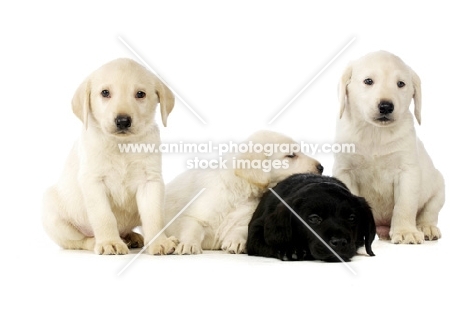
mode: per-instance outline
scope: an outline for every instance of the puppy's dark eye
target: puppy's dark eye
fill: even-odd
[[[373,85],[374,83],[374,81],[372,79],[368,78],[363,81],[365,83],[363,84],[369,85]]]
[[[298,156],[294,153],[290,154],[285,156],[288,158],[294,158]]]
[[[308,217],[308,222],[313,225],[318,225],[322,222],[322,218],[318,215],[317,214],[313,214]]]
[[[146,97],[146,93],[142,91],[138,91],[136,94],[136,98],[144,98]]]
[[[351,214],[348,218],[348,221],[353,222],[357,219],[356,218],[355,214]]]
[[[406,84],[402,81],[398,81],[397,84],[398,88],[403,88]]]
[[[102,97],[107,98],[111,97],[110,96],[110,92],[107,90],[102,90],[101,93]]]

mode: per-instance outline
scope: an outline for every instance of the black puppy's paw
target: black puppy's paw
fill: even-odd
[[[301,261],[306,259],[307,257],[307,251],[303,250],[291,249],[287,250],[279,250],[277,254],[277,258],[283,261]]]

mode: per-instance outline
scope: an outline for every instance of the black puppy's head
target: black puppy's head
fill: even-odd
[[[304,187],[289,200],[288,204],[295,212],[296,216],[281,202],[277,208],[277,215],[282,214],[280,224],[277,222],[277,226],[281,227],[283,243],[293,243],[297,245],[303,245],[314,259],[332,262],[343,260],[348,262],[356,253],[358,248],[365,245],[368,255],[375,256],[371,248],[376,232],[374,220],[369,206],[364,198],[352,195],[347,189],[336,184],[328,183],[313,183]],[[298,215],[302,220],[298,220]]]

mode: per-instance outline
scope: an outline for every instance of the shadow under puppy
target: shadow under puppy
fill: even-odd
[[[267,192],[262,198],[249,224],[248,230],[247,251],[249,255],[272,257],[284,260],[321,260],[329,262],[335,262],[340,260],[330,249],[345,261],[349,261],[357,252],[358,247],[364,246],[368,255],[374,256],[371,246],[376,234],[376,229],[370,206],[366,202],[364,198],[353,195],[343,183],[336,178],[311,174],[296,174],[279,183],[273,190],[285,202],[301,217],[308,226],[301,222],[293,212],[279,200],[277,196],[271,191]],[[323,241],[319,239],[310,229],[314,231]]]

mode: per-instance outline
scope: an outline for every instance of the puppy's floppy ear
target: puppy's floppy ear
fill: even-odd
[[[347,88],[351,80],[352,72],[352,66],[350,63],[347,68],[344,71],[341,77],[338,88],[340,108],[339,116],[340,120],[344,112],[345,108],[348,103],[348,95]]]
[[[155,78],[155,82],[156,94],[158,95],[160,103],[161,118],[164,126],[165,128],[167,125],[167,118],[173,109],[175,101],[174,96],[171,90],[163,83],[156,77]]]
[[[421,97],[421,81],[418,75],[412,70],[411,71],[413,88],[414,88],[413,98],[414,106],[414,114],[417,120],[419,125],[421,125],[421,104],[422,106]]]
[[[264,236],[265,242],[269,245],[274,246],[286,244],[291,242],[292,238],[292,231],[291,218],[292,214],[289,210],[283,203],[279,202],[275,209],[270,213],[266,216],[264,224]]]
[[[267,188],[270,182],[270,171],[265,171],[261,168],[263,161],[267,159],[267,156],[262,152],[246,152],[244,153],[238,153],[234,162],[235,166],[234,171],[236,176],[246,179],[249,183],[253,184],[263,189]]]
[[[372,250],[371,245],[375,238],[376,232],[376,227],[373,215],[371,209],[366,200],[362,197],[358,197],[360,204],[359,230],[358,237],[359,239],[364,238],[364,243],[367,254],[371,256],[375,256]]]
[[[75,92],[75,93],[72,99],[72,109],[75,115],[83,122],[85,129],[87,129],[88,120],[88,116],[90,109],[90,81],[88,77],[86,80],[82,82]]]

